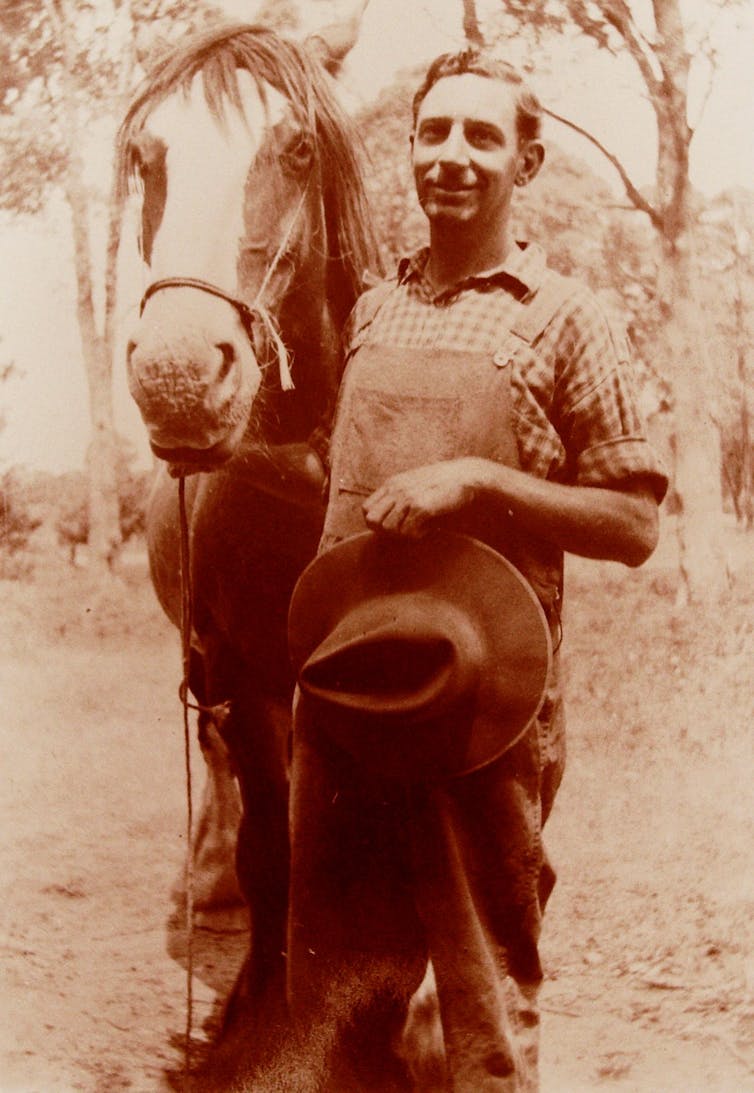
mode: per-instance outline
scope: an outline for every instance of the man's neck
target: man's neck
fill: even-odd
[[[514,244],[509,229],[485,236],[480,240],[477,235],[471,236],[464,224],[449,227],[434,223],[430,227],[430,251],[425,274],[435,291],[439,293],[470,277],[501,265],[509,255]]]

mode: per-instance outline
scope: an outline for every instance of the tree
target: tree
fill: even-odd
[[[16,472],[12,469],[0,474],[0,572],[5,573],[5,566],[1,564],[7,556],[15,555],[25,549],[32,534],[41,523],[41,518],[30,511]]]
[[[752,263],[751,240],[754,229],[754,193],[735,189],[719,195],[700,215],[704,258],[703,269],[709,281],[725,289],[724,304],[715,315],[716,338],[709,349],[719,368],[721,358],[729,365],[734,378],[725,388],[720,415],[723,467],[723,488],[733,507],[738,522],[747,529],[754,527],[754,467],[751,422],[752,379],[748,365],[749,347],[751,343],[750,317],[754,303],[754,267]]]
[[[152,475],[151,471],[141,471],[134,468],[135,452],[132,444],[123,437],[115,435],[117,494],[120,547],[131,539],[144,533],[146,520],[146,499]],[[87,481],[80,472],[70,472],[56,477],[55,484],[55,529],[59,543],[68,549],[70,563],[75,566],[78,546],[90,545],[90,530]],[[114,564],[117,556],[117,550],[110,559],[110,565]]]
[[[163,33],[219,16],[215,10],[197,0],[111,0],[93,6],[85,0],[7,0],[0,9],[0,143],[10,164],[0,183],[0,204],[18,213],[38,213],[54,189],[62,190],[70,213],[76,287],[76,308],[90,402],[91,437],[87,456],[88,518],[92,556],[103,563],[110,560],[120,541],[112,403],[113,325],[116,292],[115,275],[123,202],[114,180],[105,203],[108,221],[105,263],[97,263],[91,233],[93,217],[102,201],[87,180],[84,158],[89,130],[109,114],[112,130],[122,113],[141,60]],[[105,264],[105,304],[100,318],[94,302],[97,269]]]
[[[17,557],[27,546],[32,534],[42,523],[41,517],[32,509],[27,491],[19,474],[12,468],[0,474],[0,577],[14,577],[24,575],[27,567],[18,563]],[[0,364],[0,387],[4,386],[19,370],[14,361]],[[0,407],[0,432],[5,426],[5,419],[2,407]]]
[[[708,27],[693,44],[682,16],[680,0],[654,0],[646,7],[623,0],[569,0],[564,6],[545,0],[500,0],[506,15],[544,35],[575,29],[599,49],[629,56],[638,73],[656,122],[658,159],[654,189],[648,196],[633,181],[617,155],[578,124],[549,110],[550,116],[579,133],[604,154],[616,170],[632,207],[646,215],[659,245],[657,292],[662,319],[659,350],[672,394],[675,425],[674,483],[681,503],[678,524],[683,599],[715,597],[728,583],[720,516],[722,509],[719,436],[708,409],[715,382],[705,351],[704,309],[699,306],[694,243],[696,211],[689,173],[690,150],[696,128],[690,117],[689,78],[694,55],[707,57],[714,72],[714,56]],[[736,0],[710,0],[710,13],[733,5]]]

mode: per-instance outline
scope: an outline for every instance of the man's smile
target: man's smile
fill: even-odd
[[[463,185],[449,184],[437,182],[430,182],[428,185],[431,190],[443,194],[465,194],[473,192],[477,187],[473,185]]]

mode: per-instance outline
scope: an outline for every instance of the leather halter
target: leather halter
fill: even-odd
[[[183,277],[171,277],[158,280],[149,285],[145,291],[140,303],[139,314],[142,315],[147,302],[156,292],[169,288],[192,288],[210,294],[226,301],[235,309],[241,320],[244,330],[253,346],[254,342],[253,331],[256,314],[250,307],[241,300],[225,292],[211,283],[197,278]]]

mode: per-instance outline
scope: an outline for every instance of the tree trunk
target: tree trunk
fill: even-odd
[[[112,165],[108,210],[107,235],[105,259],[105,287],[103,329],[105,349],[112,367],[115,349],[115,314],[117,299],[117,271],[126,196],[123,192],[116,155]],[[128,32],[126,36],[128,44],[121,57],[118,70],[117,113],[119,117],[124,114],[129,97],[136,63],[136,29],[130,0],[126,0],[119,7],[119,17],[126,22]]]
[[[115,454],[111,359],[105,339],[98,332],[94,306],[91,246],[88,218],[89,211],[80,150],[83,138],[78,121],[75,85],[72,74],[75,70],[76,50],[62,3],[47,0],[46,6],[57,35],[63,59],[61,70],[61,93],[63,120],[68,137],[67,153],[68,165],[65,193],[71,214],[77,298],[77,315],[88,387],[91,428],[91,437],[87,453],[87,466],[89,485],[89,540],[90,556],[95,565],[109,567],[120,542]]]
[[[739,199],[734,199],[734,229],[735,233],[734,252],[736,279],[735,312],[735,327],[737,370],[739,385],[739,396],[740,462],[740,491],[737,498],[736,513],[745,528],[750,531],[754,525],[754,513],[752,449],[747,367],[747,335],[743,283],[743,264],[749,250],[749,240],[743,229]]]
[[[77,292],[77,311],[88,390],[91,432],[87,453],[89,520],[89,554],[94,564],[110,566],[121,540],[119,526],[117,484],[115,469],[114,417],[113,409],[111,357],[104,338],[97,331],[92,286],[91,257],[86,198],[76,164],[77,156],[73,156],[66,195],[71,210]]]
[[[713,413],[718,392],[706,349],[710,336],[698,292],[694,248],[694,220],[690,203],[689,154],[693,132],[688,122],[688,87],[691,58],[687,49],[679,0],[652,0],[658,38],[655,47],[663,77],[651,96],[658,127],[657,193],[662,211],[660,234],[661,259],[658,288],[666,320],[663,331],[664,349],[674,394],[675,419],[674,482],[681,506],[677,522],[681,584],[678,601],[686,602],[717,598],[730,584],[730,576],[725,557],[723,531],[722,460],[719,430]]]
[[[751,530],[754,525],[754,498],[753,494],[754,478],[754,468],[752,464],[752,446],[746,368],[746,347],[739,341],[737,354],[740,389],[739,423],[741,440],[741,491],[739,498],[740,521],[747,530]]]
[[[479,22],[476,6],[476,0],[462,0],[463,14],[463,29],[465,37],[469,45],[476,47],[483,47],[485,43]]]
[[[663,241],[663,259],[660,276],[660,287],[666,319],[659,351],[667,363],[674,395],[674,482],[681,504],[677,522],[681,584],[679,599],[684,602],[714,599],[729,586],[730,580],[723,542],[720,434],[714,419],[715,387],[706,348],[708,336],[697,292],[693,256],[690,250],[690,236],[687,232],[675,246]]]

